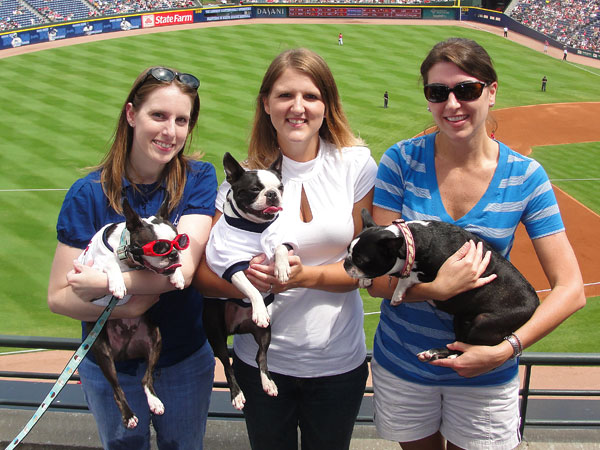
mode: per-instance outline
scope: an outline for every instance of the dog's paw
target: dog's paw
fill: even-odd
[[[421,352],[417,354],[417,358],[422,362],[428,362],[446,358],[453,359],[459,356],[459,354],[451,351],[446,348],[434,348]]]
[[[117,285],[109,286],[109,289],[112,295],[120,299],[123,299],[127,292],[126,288],[124,284],[119,284]]]
[[[152,413],[156,415],[160,415],[164,414],[165,409],[163,404],[161,400],[155,395],[151,391],[147,386],[144,386],[144,391],[146,395],[149,408]]]
[[[156,415],[163,415],[165,411],[165,409],[163,403],[156,397],[151,398],[153,399],[148,399],[149,408],[152,413]]]
[[[174,273],[168,277],[172,285],[178,289],[183,289],[185,286],[185,279],[180,269],[176,269]]]
[[[432,360],[434,360],[434,355],[428,350],[426,351],[424,351],[417,354],[417,358],[422,362],[428,362]]]
[[[125,296],[127,291],[124,280],[122,274],[120,270],[116,271],[111,268],[103,270],[107,276],[108,288],[109,292],[114,296],[121,299]]]
[[[280,283],[286,283],[289,279],[291,273],[291,269],[288,261],[285,260],[275,265],[274,270],[274,274]]]
[[[391,300],[391,304],[392,306],[396,306],[402,303],[404,298],[404,293],[402,293],[402,294],[398,296],[395,293],[392,297]]]
[[[264,392],[268,394],[270,396],[274,397],[278,395],[278,389],[274,381],[271,379],[265,374],[261,372],[261,382]]]
[[[264,328],[268,327],[270,322],[270,318],[266,308],[262,309],[257,308],[253,307],[252,318],[253,322],[260,327]]]
[[[132,417],[127,420],[126,420],[125,424],[126,428],[131,429],[133,429],[137,427],[139,421],[137,417],[134,414]]]
[[[372,279],[366,278],[360,278],[358,281],[359,288],[363,289],[367,288],[371,286],[373,282]]]
[[[246,400],[242,392],[240,392],[236,397],[232,399],[232,406],[237,410],[242,410],[244,407]]]

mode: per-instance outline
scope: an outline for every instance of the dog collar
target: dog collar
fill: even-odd
[[[119,260],[126,260],[130,258],[129,243],[130,245],[130,234],[126,227],[124,228],[121,234],[120,239],[119,246],[116,251]]]
[[[242,215],[237,211],[232,202],[228,202],[232,212],[236,216],[229,216],[224,210],[223,214],[227,223],[231,226],[235,228],[250,232],[257,233],[262,233],[274,222],[278,215],[271,221],[260,223],[256,223],[242,217]]]
[[[399,273],[399,278],[406,278],[409,276],[414,264],[415,260],[415,247],[414,238],[406,222],[402,219],[397,219],[392,222],[401,232],[405,240],[406,244],[406,256],[404,265],[402,269]]]
[[[117,248],[116,253],[120,261],[127,261],[128,266],[136,270],[140,270],[144,268],[143,262],[138,262],[133,254],[132,254],[130,246],[130,234],[126,227],[121,233],[119,245]]]

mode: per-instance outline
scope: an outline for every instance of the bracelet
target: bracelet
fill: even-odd
[[[520,340],[516,334],[513,333],[503,338],[503,339],[509,342],[513,349],[513,354],[511,358],[512,359],[514,359],[522,355],[523,348],[522,344]]]

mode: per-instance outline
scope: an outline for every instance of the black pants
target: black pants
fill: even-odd
[[[357,368],[349,372],[333,376],[314,378],[300,378],[271,373],[278,388],[278,397],[269,397],[262,388],[258,369],[246,364],[234,356],[233,365],[236,377],[244,393],[246,400],[244,412],[250,443],[253,450],[296,450],[298,446],[298,427],[301,433],[301,449],[306,450],[348,450],[355,421],[361,404],[368,375],[368,366],[366,361]]]

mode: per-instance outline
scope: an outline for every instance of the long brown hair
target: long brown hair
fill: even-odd
[[[132,148],[133,136],[133,128],[129,125],[126,115],[126,108],[128,103],[132,104],[134,108],[139,108],[147,99],[150,94],[160,87],[173,83],[185,94],[192,98],[192,106],[186,142],[183,147],[178,153],[164,168],[158,183],[164,183],[169,199],[169,213],[178,204],[182,197],[186,181],[189,161],[198,157],[200,155],[185,155],[185,149],[191,143],[193,131],[198,119],[200,107],[198,91],[181,82],[176,78],[170,82],[160,81],[149,75],[153,67],[143,71],[135,80],[121,110],[111,147],[99,165],[91,169],[101,171],[100,181],[104,192],[108,199],[110,205],[117,213],[122,214],[121,200],[122,196],[122,178],[127,176],[126,170],[127,162]],[[136,184],[132,182],[134,189],[138,189]]]
[[[264,102],[268,97],[274,84],[284,71],[289,68],[296,70],[310,77],[320,91],[325,107],[325,119],[319,131],[320,137],[340,148],[359,144],[363,142],[353,134],[343,109],[337,87],[332,73],[326,62],[317,53],[305,48],[285,50],[274,59],[265,73],[256,101],[256,107],[253,125],[249,141],[248,157],[247,164],[250,169],[265,168],[278,158],[279,152],[276,131],[271,122],[270,116],[266,112],[264,108]]]

